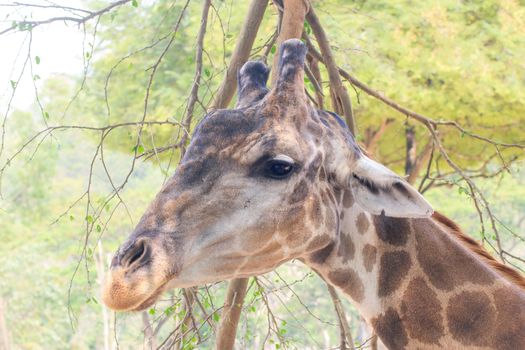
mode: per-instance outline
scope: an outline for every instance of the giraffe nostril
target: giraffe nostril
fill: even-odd
[[[150,249],[145,240],[141,240],[136,242],[133,246],[129,248],[122,258],[121,263],[122,267],[130,267],[134,265],[141,265],[147,262],[151,256]]]

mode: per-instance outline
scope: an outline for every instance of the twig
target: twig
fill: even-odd
[[[311,27],[320,49],[324,63],[328,72],[330,84],[330,89],[333,107],[335,112],[343,116],[349,128],[353,135],[356,135],[356,123],[354,117],[350,98],[341,80],[338,70],[338,68],[332,53],[327,36],[313,8],[308,12],[306,18]],[[304,38],[308,38],[307,34]]]
[[[93,11],[85,10],[75,9],[75,11],[81,11],[89,14],[85,16],[74,17],[70,16],[61,16],[49,18],[44,20],[36,21],[15,21],[15,25],[0,31],[0,35],[13,31],[18,28],[20,28],[23,30],[31,30],[41,25],[46,24],[57,22],[73,22],[79,25],[83,24],[89,21],[94,18],[99,17],[115,8],[124,5],[132,0],[120,0],[112,3],[108,6],[97,11]],[[60,8],[67,9],[71,9],[73,8],[62,6],[58,6]]]

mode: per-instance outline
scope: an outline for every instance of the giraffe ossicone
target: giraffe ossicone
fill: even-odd
[[[266,88],[269,69],[260,62],[247,62],[240,71],[238,78],[238,101],[235,109],[213,111],[198,125],[185,155],[175,173],[157,195],[128,239],[115,254],[103,291],[103,301],[111,308],[117,310],[142,310],[152,305],[166,289],[189,287],[235,278],[258,275],[272,270],[295,257],[310,266],[350,298],[389,349],[420,348],[468,348],[525,349],[525,284],[519,274],[512,280],[494,266],[495,262],[475,251],[477,246],[459,233],[454,225],[436,213],[419,193],[395,173],[365,156],[340,118],[332,113],[315,109],[309,104],[304,91],[304,64],[306,48],[302,41],[291,39],[281,45],[277,83],[270,89]]]

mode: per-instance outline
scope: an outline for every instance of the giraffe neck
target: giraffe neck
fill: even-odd
[[[503,277],[446,231],[446,227],[432,219],[402,219],[371,215],[363,211],[357,205],[343,201],[340,206],[340,230],[334,242],[325,248],[309,256],[304,261],[350,298],[361,314],[374,329],[388,349],[423,348],[464,348],[525,349],[525,292]]]

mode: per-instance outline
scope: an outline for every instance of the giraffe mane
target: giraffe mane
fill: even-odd
[[[434,211],[432,218],[443,225],[448,228],[447,232],[453,236],[465,247],[474,253],[478,256],[501,275],[509,281],[524,290],[525,290],[525,277],[516,270],[498,261],[483,247],[475,240],[471,237],[465,234],[457,224],[449,218],[438,212]]]

